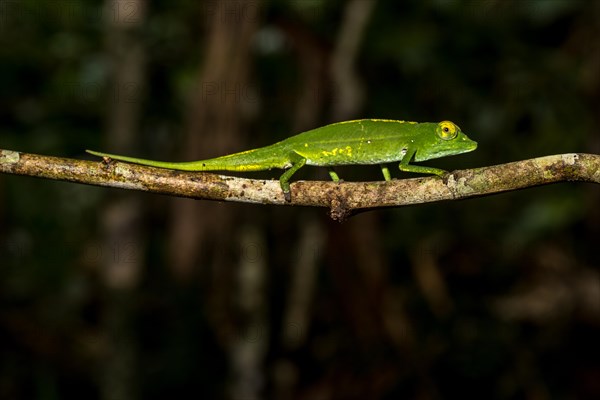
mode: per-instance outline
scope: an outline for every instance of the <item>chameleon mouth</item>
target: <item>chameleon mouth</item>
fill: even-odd
[[[464,137],[463,139],[464,143],[460,145],[462,146],[460,147],[464,147],[466,153],[474,150],[478,147],[478,143],[468,138]]]
[[[462,154],[474,151],[478,146],[478,143],[472,140],[468,139],[467,139],[462,143],[460,145],[460,150],[455,152],[450,153],[452,154]]]

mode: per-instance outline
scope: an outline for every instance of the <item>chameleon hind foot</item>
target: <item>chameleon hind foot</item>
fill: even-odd
[[[298,156],[295,152],[294,154],[296,159],[292,166],[283,173],[280,178],[280,183],[284,196],[286,202],[291,202],[291,196],[290,185],[289,181],[294,173],[296,172],[306,164],[306,158]]]

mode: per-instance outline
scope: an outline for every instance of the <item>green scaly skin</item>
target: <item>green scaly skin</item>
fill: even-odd
[[[385,164],[393,162],[400,162],[399,169],[403,171],[442,176],[446,171],[435,168],[410,164],[411,160],[417,162],[470,152],[476,149],[477,143],[469,139],[456,124],[449,121],[443,121],[439,123],[419,123],[403,121],[378,119],[363,119],[336,123],[304,132],[268,146],[210,159],[190,162],[164,162],[117,155],[86,150],[90,154],[121,161],[162,168],[187,171],[261,171],[275,168],[287,170],[280,176],[280,184],[286,200],[291,201],[289,181],[295,172],[305,165],[328,167],[331,178],[335,181],[340,181],[338,176],[331,167],[342,165],[380,165],[385,181],[391,180],[391,174]]]

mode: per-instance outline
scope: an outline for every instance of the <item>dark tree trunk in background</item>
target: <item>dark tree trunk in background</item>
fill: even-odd
[[[136,399],[139,395],[137,384],[137,350],[133,324],[135,311],[132,307],[134,293],[143,270],[146,241],[141,228],[143,209],[139,195],[123,192],[114,196],[102,211],[103,231],[103,278],[104,284],[103,335],[108,347],[99,367],[101,399]],[[119,154],[132,154],[139,144],[140,111],[145,83],[145,51],[141,41],[140,31],[145,22],[146,0],[137,0],[124,2],[117,0],[106,0],[104,12],[106,32],[106,47],[109,57],[111,80],[108,89],[108,100],[106,148]]]
[[[268,344],[265,281],[268,261],[265,257],[266,240],[262,231],[247,226],[242,222],[249,219],[240,214],[237,208],[213,203],[173,199],[172,204],[169,264],[174,276],[184,285],[199,274],[202,276],[203,297],[211,328],[228,356],[230,386],[227,395],[233,398],[259,398],[265,383],[263,360]],[[199,68],[195,84],[189,91],[189,104],[182,159],[190,160],[213,157],[239,151],[245,148],[247,143],[245,118],[256,104],[251,92],[249,77],[252,66],[251,44],[259,24],[261,2],[256,0],[237,1],[210,1],[202,4],[203,17],[208,24],[208,34],[204,45],[207,49]],[[258,249],[258,256],[248,254],[254,247]]]

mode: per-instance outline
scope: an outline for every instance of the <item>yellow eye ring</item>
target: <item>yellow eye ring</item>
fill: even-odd
[[[438,137],[444,140],[450,140],[456,138],[460,129],[457,125],[450,121],[443,121],[438,124],[436,131]]]

